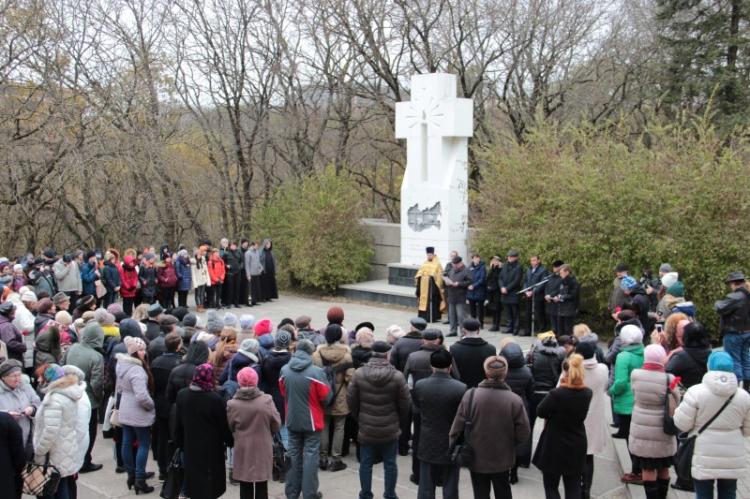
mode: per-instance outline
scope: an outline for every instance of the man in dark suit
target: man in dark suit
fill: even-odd
[[[485,374],[483,366],[485,360],[489,357],[496,355],[496,348],[480,337],[480,324],[478,320],[473,318],[466,318],[462,325],[462,339],[451,346],[450,351],[453,356],[455,364],[460,373],[459,379],[470,388],[476,387],[481,381],[485,379]]]
[[[542,264],[540,259],[537,255],[530,257],[530,266],[526,272],[523,287],[525,289],[535,285],[533,289],[525,292],[525,312],[524,331],[527,336],[535,333],[545,331],[546,324],[545,305],[545,286],[538,284],[549,277],[549,273]]]
[[[507,256],[507,262],[502,268],[500,272],[499,282],[501,294],[501,301],[504,313],[509,323],[507,333],[514,335],[518,333],[519,324],[520,298],[518,293],[521,289],[522,271],[519,262],[519,253],[515,250],[510,250]]]
[[[450,377],[452,357],[448,351],[440,349],[433,352],[430,357],[433,374],[417,382],[412,391],[413,403],[420,409],[421,423],[421,437],[418,443],[418,457],[420,464],[418,497],[435,497],[435,490],[438,483],[443,484],[443,499],[458,499],[459,468],[451,462],[448,436],[459,405],[466,390],[466,385]]]

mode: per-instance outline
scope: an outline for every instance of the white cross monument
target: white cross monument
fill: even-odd
[[[396,115],[395,136],[399,139],[407,139],[407,165],[401,189],[401,264],[420,265],[425,259],[425,247],[433,246],[442,263],[446,264],[450,250],[457,250],[466,259],[468,224],[468,207],[467,172],[468,140],[473,134],[473,100],[456,98],[456,75],[441,73],[412,75],[411,84],[411,101],[396,103]]]

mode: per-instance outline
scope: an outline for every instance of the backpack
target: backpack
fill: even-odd
[[[346,363],[336,366],[335,366],[320,355],[323,363],[323,370],[328,384],[334,392],[334,396],[330,400],[327,406],[333,406],[339,394],[346,383],[341,383],[336,389],[336,379],[337,375],[353,367],[353,363]]]

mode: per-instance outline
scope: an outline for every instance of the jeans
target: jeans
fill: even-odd
[[[462,324],[465,317],[465,303],[460,303],[456,304],[452,303],[448,303],[448,311],[450,327],[450,334],[457,334],[458,327]]]
[[[494,493],[495,499],[512,499],[511,487],[509,481],[509,471],[499,473],[489,474],[470,472],[471,477],[474,499],[490,499],[490,494],[491,488],[494,488]]]
[[[321,434],[321,441],[320,458],[323,459],[329,456],[340,459],[342,455],[342,450],[345,430],[346,416],[336,416],[326,415],[324,428]],[[332,443],[330,433],[332,425],[333,427],[333,434]]]
[[[201,307],[205,306],[206,302],[206,286],[202,285],[195,288],[194,292],[195,298],[196,307]]]
[[[436,482],[442,483],[443,491],[443,499],[459,499],[458,487],[460,472],[460,468],[453,465],[443,465],[420,462],[420,476],[418,490],[417,499],[436,499]]]
[[[286,476],[286,482],[285,491],[287,499],[298,499],[302,493],[303,499],[313,499],[317,497],[318,487],[318,463],[320,447],[320,432],[300,432],[289,430],[289,455],[291,459],[291,467]]]
[[[546,499],[560,499],[559,488],[560,480],[562,477],[566,499],[579,499],[581,496],[581,474],[565,475],[543,473],[543,481]]]
[[[708,479],[706,480],[693,480],[696,499],[714,499],[714,484],[716,484],[718,491],[718,499],[735,499],[736,497],[737,479],[720,479],[716,480]]]
[[[732,358],[734,365],[734,371],[739,382],[750,379],[750,332],[739,333],[733,332],[729,332],[724,334],[723,343],[724,349]]]
[[[146,466],[148,459],[151,437],[151,427],[134,427],[123,425],[123,433],[122,454],[128,474],[135,474],[136,478],[145,478]],[[138,448],[135,457],[135,470],[133,467],[133,444],[136,439],[138,442]]]
[[[132,314],[135,300],[134,296],[129,298],[123,298],[123,311],[129,318]]]
[[[165,287],[163,288],[159,288],[159,302],[162,307],[166,310],[174,308],[174,296],[176,288],[172,287]]]
[[[383,497],[386,499],[398,499],[395,491],[398,475],[398,469],[396,461],[398,446],[398,441],[395,440],[391,442],[382,444],[372,444],[360,443],[360,467],[359,471],[360,485],[361,489],[359,495],[359,499],[373,499],[372,486],[372,469],[373,465],[376,460],[382,459],[384,468],[384,486],[385,488]]]
[[[262,482],[240,482],[240,499],[268,499],[268,484],[266,480]]]
[[[217,308],[221,307],[222,291],[223,286],[222,283],[218,283],[208,287],[207,293],[207,308]]]

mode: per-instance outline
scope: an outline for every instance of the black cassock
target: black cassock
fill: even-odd
[[[441,313],[440,309],[441,301],[442,300],[440,291],[433,276],[423,276],[417,279],[416,289],[416,293],[418,304],[418,316],[422,318],[429,323],[441,321]],[[425,310],[421,310],[420,303],[420,299],[422,292],[421,286],[429,279],[427,299]]]

